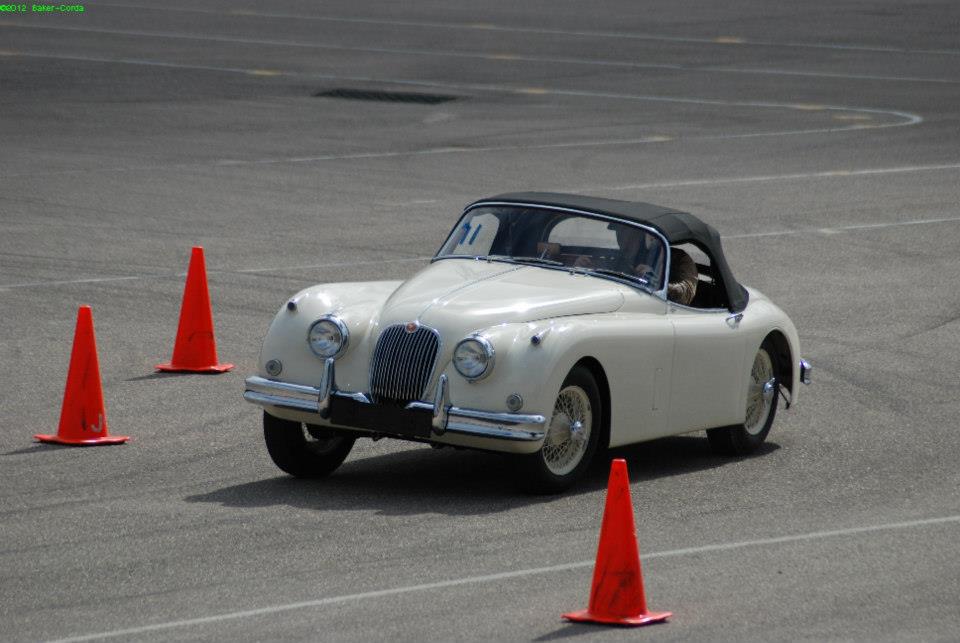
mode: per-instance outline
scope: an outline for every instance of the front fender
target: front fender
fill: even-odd
[[[779,349],[788,354],[782,357],[787,360],[788,376],[784,385],[789,393],[789,406],[795,405],[799,399],[800,379],[799,361],[801,358],[800,343],[797,329],[786,313],[764,295],[754,289],[748,289],[751,294],[749,307],[744,311],[743,330],[751,335],[751,340],[748,344],[748,349],[745,354],[742,369],[744,383],[743,396],[745,396],[745,388],[754,357],[763,340],[772,333],[778,333],[784,338],[786,346]]]
[[[277,359],[282,363],[283,369],[278,379],[291,383],[316,386],[321,375],[322,360],[313,354],[307,343],[307,334],[312,323],[323,315],[335,314],[346,324],[350,335],[348,350],[337,359],[337,385],[349,390],[363,390],[366,385],[368,357],[380,310],[386,300],[402,282],[396,281],[325,284],[316,285],[299,292],[281,306],[270,325],[261,348],[259,367],[259,376],[268,377],[264,366],[268,360]]]

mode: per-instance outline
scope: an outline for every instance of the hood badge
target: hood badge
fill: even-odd
[[[405,330],[409,335],[415,332],[419,329],[420,325],[417,321],[412,321],[405,324]]]

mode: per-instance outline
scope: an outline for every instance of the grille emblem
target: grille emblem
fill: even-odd
[[[419,323],[415,321],[410,321],[405,326],[405,331],[408,333],[413,333],[417,331],[419,327]]]

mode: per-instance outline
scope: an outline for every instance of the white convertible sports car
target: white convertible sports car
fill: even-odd
[[[764,441],[774,420],[780,395],[788,407],[796,402],[800,383],[809,383],[811,365],[800,357],[797,331],[785,313],[759,292],[739,285],[726,262],[718,233],[693,215],[654,205],[555,193],[515,193],[470,203],[429,266],[407,280],[324,284],[307,288],[286,301],[277,313],[263,342],[259,374],[246,379],[245,399],[262,407],[267,450],[279,468],[295,476],[320,478],[341,465],[358,437],[387,437],[512,454],[519,484],[533,492],[557,492],[577,481],[599,450],[704,429],[714,450],[730,454],[750,454]]]

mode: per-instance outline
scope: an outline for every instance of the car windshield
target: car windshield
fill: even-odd
[[[510,206],[481,206],[466,212],[438,253],[436,259],[467,257],[575,270],[628,281],[654,291],[662,289],[665,250],[663,240],[648,228],[586,215],[532,207]]]

